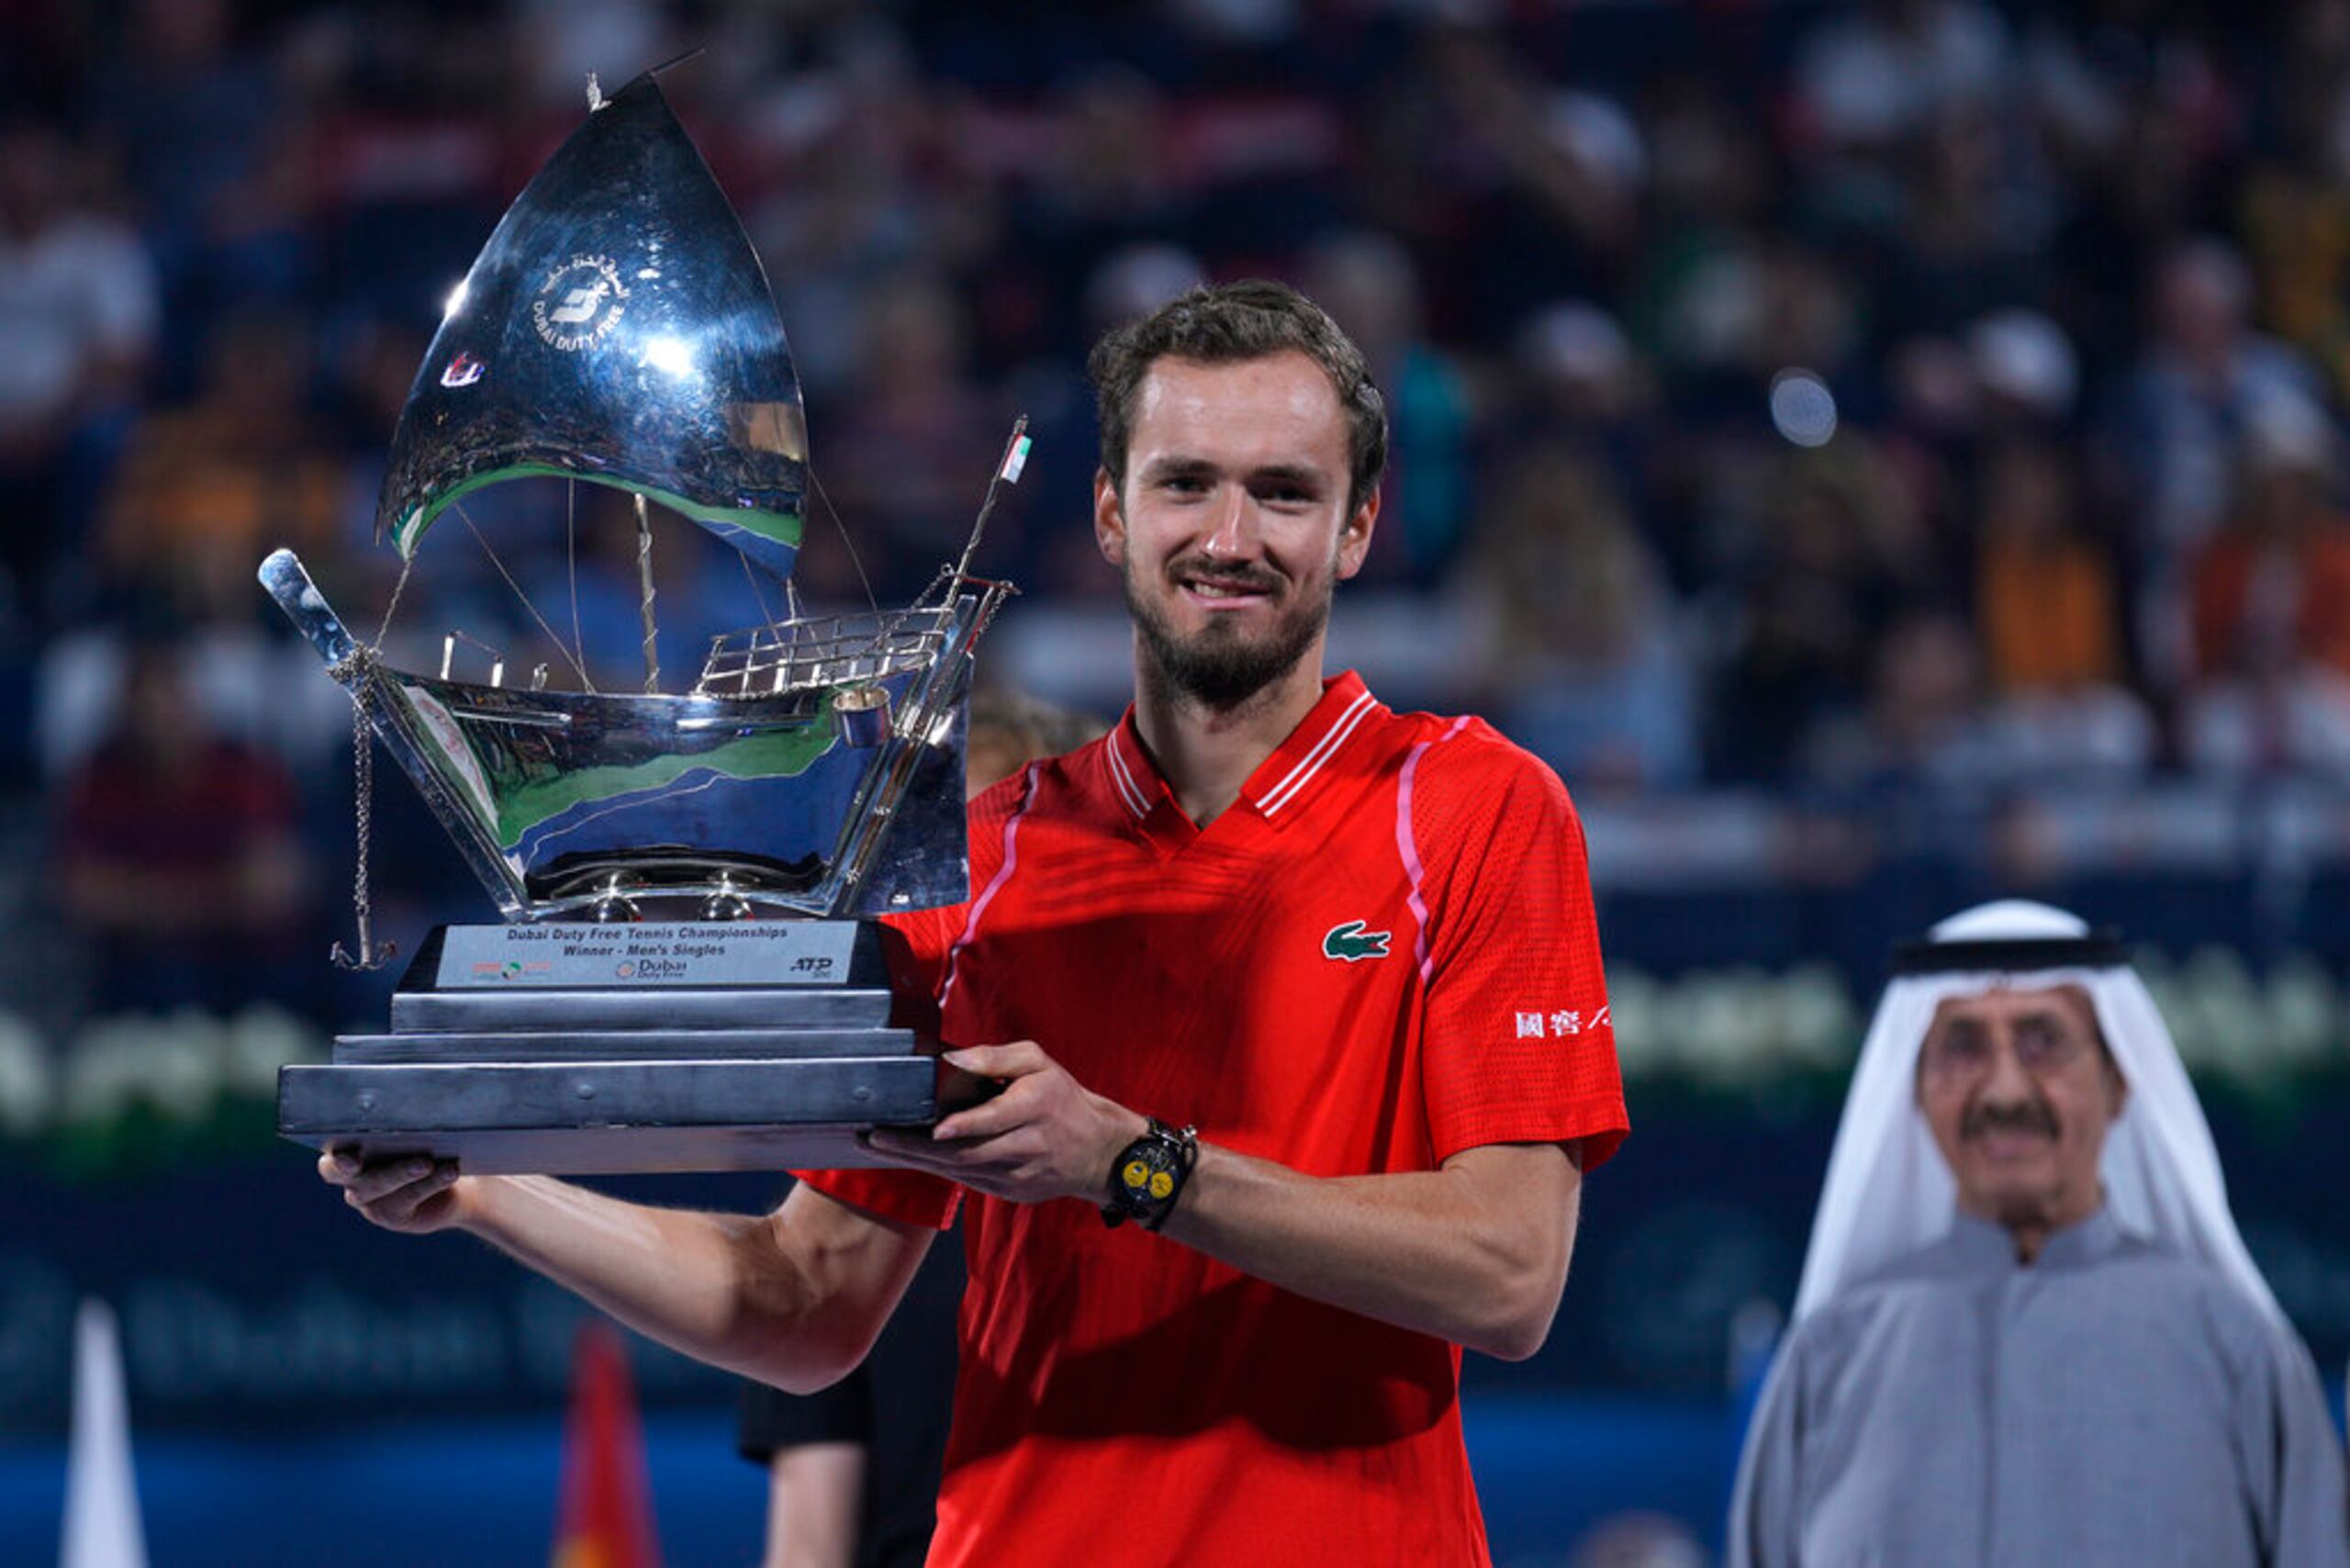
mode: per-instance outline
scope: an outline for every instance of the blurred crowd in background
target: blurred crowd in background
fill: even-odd
[[[824,487],[797,586],[811,603],[903,600],[957,552],[1014,415],[1030,417],[1036,454],[980,562],[1025,590],[1003,619],[1020,683],[1083,702],[1102,689],[1081,635],[1118,610],[1086,522],[1095,440],[1081,358],[1098,331],[1199,280],[1278,274],[1321,299],[1366,347],[1388,397],[1396,450],[1371,564],[1337,614],[1379,631],[1361,664],[1391,702],[1483,711],[1558,767],[1589,813],[1598,877],[1637,876],[1638,812],[1710,800],[1772,813],[1767,868],[1830,879],[1868,858],[1851,824],[1982,834],[1991,878],[2022,881],[2117,801],[2203,790],[2234,865],[2274,859],[2243,801],[2350,795],[2350,526],[2340,506],[2350,358],[2350,0],[2237,10],[2113,0],[1683,5],[1521,0],[1196,0],[978,7],[931,0],[509,0],[488,4],[24,0],[0,8],[0,855],[27,1010],[275,999],[313,1014],[351,845],[349,706],[252,583],[261,555],[291,543],[356,627],[373,628],[398,573],[372,528],[385,450],[444,299],[520,185],[588,110],[585,87],[699,48],[662,80],[764,257],[805,386],[814,470]],[[617,496],[551,484],[486,491],[422,546],[404,662],[430,666],[453,627],[525,667],[548,655],[509,574],[555,616],[576,597],[588,647],[635,656],[634,536]],[[699,637],[764,618],[733,554],[677,527],[659,547],[665,667],[691,670]],[[489,913],[400,781],[377,790],[399,897],[462,919]],[[1674,927],[1631,922],[1611,946],[1670,969]],[[2326,804],[2307,837],[2350,844],[2350,813]],[[2194,837],[2194,812],[2133,832]]]

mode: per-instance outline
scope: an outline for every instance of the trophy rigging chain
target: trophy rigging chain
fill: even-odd
[[[356,648],[329,672],[350,691],[352,707],[354,783],[354,849],[353,907],[359,949],[354,957],[338,941],[332,946],[330,958],[339,968],[369,971],[379,969],[397,953],[397,945],[386,943],[379,951],[373,941],[369,858],[372,832],[372,745],[364,696],[374,667],[381,662],[381,648],[414,566],[414,555],[406,556],[372,645]]]

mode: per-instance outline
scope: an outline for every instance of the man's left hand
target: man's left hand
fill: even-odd
[[[1100,1198],[1117,1151],[1147,1132],[1147,1118],[1086,1089],[1032,1041],[948,1050],[942,1058],[962,1070],[1002,1084],[1001,1092],[987,1101],[946,1117],[931,1129],[878,1129],[869,1136],[869,1146],[905,1165],[939,1174],[977,1191],[1015,1202],[1033,1203],[1066,1196]]]

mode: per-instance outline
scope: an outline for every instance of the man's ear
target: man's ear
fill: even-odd
[[[1116,482],[1105,468],[1098,467],[1094,481],[1094,529],[1098,547],[1103,558],[1112,566],[1124,568],[1125,544],[1125,524]]]
[[[1338,580],[1349,579],[1358,574],[1365,562],[1381,509],[1382,498],[1380,490],[1375,487],[1342,526],[1337,542],[1336,576]]]

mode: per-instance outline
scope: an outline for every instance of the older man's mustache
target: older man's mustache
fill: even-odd
[[[1972,1138],[1982,1134],[1998,1132],[2034,1134],[2054,1139],[2059,1129],[2053,1113],[2042,1103],[1979,1104],[1963,1117],[1960,1130],[1962,1137]]]

